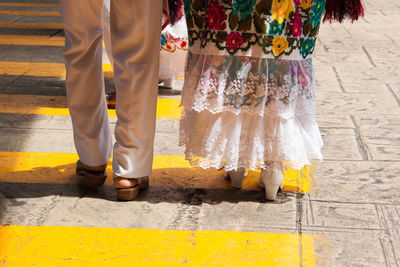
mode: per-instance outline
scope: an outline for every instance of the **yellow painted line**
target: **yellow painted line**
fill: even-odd
[[[221,231],[188,231],[166,230],[83,227],[48,226],[13,226],[0,226],[0,262],[6,266],[167,266],[175,266],[179,265],[192,266],[202,266],[206,265],[221,266],[316,266],[316,257],[313,246],[315,235],[302,235],[302,254],[300,258],[300,250],[298,234]]]
[[[61,14],[59,12],[55,11],[28,11],[10,10],[0,10],[0,15],[12,15],[31,16],[61,16]]]
[[[67,101],[65,96],[50,96],[28,95],[0,94],[0,113],[19,114],[33,114],[38,115],[61,116],[69,116],[69,111],[67,107]],[[158,99],[157,108],[157,118],[176,119],[180,119],[181,114],[180,99]],[[114,109],[109,109],[108,113],[110,117],[116,117],[116,113]]]
[[[53,37],[45,36],[38,36],[16,35],[0,35],[0,45],[22,45],[43,46],[59,46],[63,47],[65,42],[65,38],[61,36],[51,36]]]
[[[48,77],[65,77],[66,73],[65,69],[65,65],[60,63],[50,63],[20,62],[0,61],[0,75],[12,75],[19,76],[23,75],[27,76]],[[107,77],[113,77],[112,68],[111,64],[103,64],[104,76]]]
[[[57,7],[60,5],[58,4],[54,4],[36,3],[17,3],[11,2],[13,3],[2,2],[4,3],[0,3],[0,7]]]
[[[63,27],[62,23],[42,22],[0,22],[0,28],[15,28],[34,29],[63,29]]]
[[[0,182],[23,183],[58,184],[79,184],[79,177],[75,176],[75,169],[78,158],[77,154],[73,153],[17,152],[0,152]],[[153,174],[151,180],[151,186],[162,187],[185,188],[226,189],[231,189],[230,183],[225,181],[223,177],[223,171],[219,171],[214,169],[206,170],[199,168],[192,167],[183,155],[155,155],[153,166]],[[297,192],[301,192],[306,193],[310,191],[310,182],[309,171],[306,167],[302,172],[294,170],[287,170],[284,182],[284,191]],[[248,190],[261,190],[258,185],[259,172],[250,171],[243,184],[243,189]],[[107,171],[108,175],[107,184],[112,184],[112,171],[110,162]]]

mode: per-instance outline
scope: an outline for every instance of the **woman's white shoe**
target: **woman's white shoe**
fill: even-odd
[[[225,178],[226,180],[230,180],[232,182],[232,186],[235,188],[240,188],[242,187],[242,183],[244,179],[244,178],[247,174],[247,170],[244,168],[239,168],[237,169],[238,170],[225,172]]]
[[[271,169],[263,170],[262,168],[260,177],[259,184],[261,187],[265,187],[266,199],[269,200],[275,200],[278,190],[283,187],[283,173],[279,170],[275,168]]]

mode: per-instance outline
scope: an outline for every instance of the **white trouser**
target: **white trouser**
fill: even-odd
[[[162,0],[112,0],[110,18],[112,51],[114,62],[114,70],[117,99],[116,111],[118,120],[115,130],[116,142],[113,149],[113,166],[114,176],[130,178],[142,177],[151,174],[153,155],[158,87],[159,58]],[[67,73],[66,85],[67,89],[68,103],[73,125],[75,146],[81,161],[86,165],[95,166],[105,164],[111,156],[112,150],[112,141],[108,118],[104,87],[104,80],[102,68],[103,0],[60,0],[66,38],[65,62]]]

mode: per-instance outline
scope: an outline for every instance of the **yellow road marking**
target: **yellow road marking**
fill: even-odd
[[[109,228],[84,227],[46,226],[12,226],[0,226],[0,262],[6,265],[17,266],[135,266],[175,266],[183,264],[190,266],[202,266],[206,265],[225,266],[316,266],[316,258],[314,250],[314,235],[302,235],[302,257],[300,253],[299,238],[297,234],[220,231],[188,231],[166,230]]]
[[[66,97],[62,96],[49,96],[27,95],[0,94],[0,113],[21,114],[50,115],[48,116],[69,116],[69,111],[67,107]],[[180,99],[158,99],[157,108],[157,118],[180,119],[181,114]],[[110,117],[116,117],[116,113],[114,109],[109,109],[108,113]]]
[[[63,29],[63,27],[62,23],[57,23],[39,22],[0,22],[0,28],[15,28],[34,29]]]
[[[0,35],[0,45],[23,45],[44,46],[59,46],[63,47],[65,42],[65,38],[60,36],[51,36],[53,37],[45,36],[38,36],[16,35]]]
[[[48,77],[65,77],[66,73],[65,69],[65,65],[60,63],[46,63],[24,62],[18,62],[0,61],[0,75],[13,75],[18,76],[23,75],[27,76]],[[103,64],[104,76],[107,77],[113,77],[112,68],[110,64]]]
[[[75,176],[75,164],[78,159],[77,154],[73,153],[17,152],[0,152],[0,182],[23,183],[60,184],[79,184],[79,177]],[[151,180],[151,185],[158,187],[188,188],[223,189],[231,189],[230,183],[225,181],[223,177],[223,171],[219,171],[214,169],[207,170],[191,167],[183,155],[155,155],[153,166],[153,174]],[[287,170],[284,182],[284,191],[308,193],[310,190],[310,185],[309,170],[305,168],[302,175],[300,171],[292,170]],[[259,172],[250,171],[243,184],[243,189],[248,190],[261,190],[258,185]],[[107,184],[112,184],[111,178],[112,176],[111,164],[109,164],[107,171],[108,175]]]
[[[61,16],[61,14],[59,12],[55,11],[28,11],[10,10],[0,10],[0,15],[12,15],[31,16]]]
[[[4,3],[0,3],[0,7],[57,7],[60,5],[58,4],[54,4],[36,3],[12,3],[2,2]]]

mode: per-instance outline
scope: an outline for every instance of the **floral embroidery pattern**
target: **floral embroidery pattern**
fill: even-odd
[[[161,36],[161,50],[167,51],[169,52],[173,52],[177,49],[187,50],[188,48],[188,41],[183,38],[176,38],[171,35],[172,34],[166,33],[162,33]]]
[[[220,52],[232,55],[241,52],[246,52],[255,47],[260,48],[263,54],[276,59],[293,55],[306,58],[313,53],[315,45],[315,39],[318,33],[321,19],[325,8],[325,0],[207,0],[185,0],[185,8],[190,45],[195,46],[199,49],[213,47]]]

